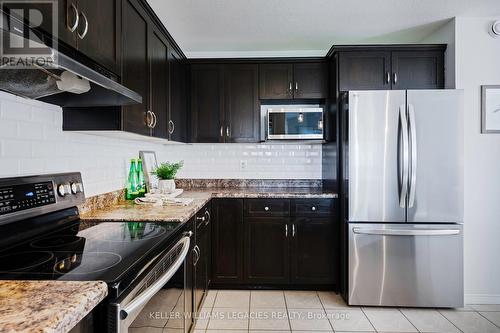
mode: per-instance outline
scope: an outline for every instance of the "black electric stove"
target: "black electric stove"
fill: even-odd
[[[80,174],[61,174],[56,175],[15,178],[0,180],[0,225],[0,279],[9,280],[102,280],[108,284],[110,296],[118,297],[134,280],[168,245],[169,240],[179,231],[180,223],[113,222],[96,224],[81,231],[78,209],[74,205],[83,202],[84,197]]]

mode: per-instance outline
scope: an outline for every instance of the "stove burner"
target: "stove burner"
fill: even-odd
[[[60,235],[58,236],[54,236],[41,239],[35,241],[31,243],[31,246],[35,248],[56,248],[73,245],[81,241],[82,237],[75,236],[71,235]]]
[[[104,230],[103,230],[94,238],[102,241],[115,242],[125,242],[147,240],[162,236],[166,233],[166,229],[162,226],[149,223],[137,222],[128,222],[121,224],[109,223],[108,225],[102,226]]]
[[[19,252],[7,255],[0,256],[0,264],[1,262],[0,270],[7,272],[15,272],[29,270],[33,268],[39,267],[49,262],[54,256],[51,252],[41,251],[28,251],[24,252]]]
[[[109,252],[87,252],[89,253],[78,254],[74,254],[71,256],[56,263],[54,267],[54,272],[63,274],[67,273],[74,274],[88,274],[98,272],[112,267],[119,263],[122,259],[121,255]]]

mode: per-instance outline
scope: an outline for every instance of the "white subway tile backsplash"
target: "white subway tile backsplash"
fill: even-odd
[[[184,160],[186,166],[178,173],[178,178],[295,179],[321,179],[321,145],[301,144],[192,144],[166,145],[62,131],[62,111],[59,107],[36,101],[21,98],[0,91],[0,177],[13,176],[23,174],[33,174],[80,171],[83,177],[86,194],[89,196],[124,188],[130,158],[135,158],[140,150],[156,150],[159,162]]]

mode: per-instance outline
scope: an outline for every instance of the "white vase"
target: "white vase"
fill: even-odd
[[[167,194],[172,193],[176,188],[175,181],[174,179],[171,179],[167,180],[159,180],[158,185],[158,191],[163,194]]]

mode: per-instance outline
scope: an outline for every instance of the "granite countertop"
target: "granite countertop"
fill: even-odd
[[[167,205],[169,206],[137,205],[132,202],[120,202],[107,207],[91,210],[80,215],[81,221],[96,222],[121,222],[125,221],[150,222],[178,222],[182,223],[186,222],[193,216],[212,198],[336,198],[337,194],[330,191],[325,191],[320,188],[305,188],[301,187],[289,188],[238,188],[213,188],[193,189],[184,192],[180,197],[193,198],[194,202],[187,206]]]
[[[0,281],[0,332],[68,332],[77,324],[97,305],[107,296],[107,285],[103,282],[97,281]]]

